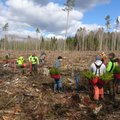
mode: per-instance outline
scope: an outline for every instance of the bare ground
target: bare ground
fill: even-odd
[[[74,85],[70,86],[69,84],[65,83],[64,86],[64,92],[55,94],[53,91],[53,80],[48,76],[43,75],[42,72],[42,68],[40,68],[39,73],[37,76],[29,76],[28,71],[29,73],[29,69],[25,75],[20,75],[20,71],[13,72],[12,69],[5,70],[2,68],[3,64],[1,61],[0,68],[0,120],[94,120],[92,119],[99,120],[120,120],[120,102],[119,100],[113,101],[111,101],[107,95],[105,100],[98,103],[94,102],[89,95],[89,92],[86,84],[82,78],[79,88],[81,93],[77,94],[76,95],[75,87]],[[66,53],[58,52],[47,52],[48,56],[47,61],[48,61],[46,65],[44,66],[51,66],[56,57],[60,55],[66,57],[63,64],[66,65],[66,64],[71,65],[72,62],[77,63],[79,63],[81,69],[88,68],[88,66],[91,62],[93,58],[96,54],[95,52],[85,52],[81,53],[75,52],[64,52]],[[100,110],[96,115],[94,111],[98,108],[98,110],[100,106],[102,106]],[[18,53],[12,53],[17,56]],[[24,56],[27,56],[27,53],[24,53]],[[71,76],[69,75],[70,76],[66,76],[66,79]],[[118,53],[116,54],[120,57]]]

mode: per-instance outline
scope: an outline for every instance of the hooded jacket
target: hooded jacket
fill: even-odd
[[[96,60],[93,64],[92,62],[90,69],[94,75],[98,76],[103,75],[106,71],[106,65],[105,67],[104,62],[103,64],[101,60]]]

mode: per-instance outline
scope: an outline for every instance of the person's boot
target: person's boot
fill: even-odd
[[[57,87],[56,83],[55,85],[54,83],[54,93],[57,93],[56,89]]]
[[[63,89],[61,88],[59,88],[59,93],[63,93]]]

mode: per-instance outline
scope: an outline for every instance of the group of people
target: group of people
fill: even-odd
[[[108,57],[103,53],[100,55],[96,56],[95,61],[91,64],[90,69],[91,73],[96,76],[96,79],[100,79],[100,76],[106,73],[106,72],[110,73],[115,74],[114,71],[117,65],[118,66],[120,67],[120,62],[119,58],[116,58],[116,55],[114,53],[110,53],[108,56]],[[30,55],[28,59],[29,60],[30,72],[33,73],[37,73],[38,69],[38,65],[41,63],[43,64],[45,63],[46,55],[47,57],[46,53],[43,52],[40,56],[40,60],[36,54],[34,54]],[[114,74],[114,78],[111,80],[106,84],[107,90],[107,91],[111,97],[112,95],[113,99],[116,95],[116,94],[120,94],[120,75],[116,77]],[[97,82],[94,84],[89,84],[92,86],[93,90],[93,99],[99,101],[97,100],[104,99],[104,86],[103,86]],[[59,78],[54,78],[54,91],[62,91],[62,81],[63,77],[62,76]],[[17,65],[22,71],[26,67],[25,60],[23,56],[20,56],[17,60]],[[59,69],[57,70],[61,70],[61,63],[63,59],[61,56],[59,56],[53,65],[53,67]],[[76,83],[76,87],[78,93],[79,76],[80,78],[79,71],[78,74],[75,70],[74,76]],[[107,62],[106,63],[106,58],[109,58],[109,61]]]
[[[117,65],[118,66],[120,67],[120,60],[117,58],[116,57],[114,53],[110,53],[107,57],[103,52],[101,55],[96,56],[95,61],[91,64],[90,69],[90,70],[93,74],[94,75],[95,75],[97,79],[100,79],[100,75],[101,76],[104,74],[108,72],[108,73],[112,73],[114,76],[112,80],[108,80],[110,81],[105,85],[106,88],[107,86],[107,91],[110,96],[110,98],[115,98],[116,94],[120,94],[120,75],[116,77],[114,71]],[[92,86],[93,90],[93,99],[96,101],[100,101],[98,100],[104,99],[104,89],[104,85],[99,84],[99,82],[94,83],[96,84],[88,84]],[[54,85],[54,89],[55,93],[57,91],[61,91],[62,89],[62,77],[60,78],[56,78],[54,79],[55,83]],[[61,63],[63,58],[60,55],[55,62],[53,66],[54,67],[58,69],[61,69]],[[74,76],[76,83],[76,89],[78,93],[78,87],[80,74],[75,71]],[[109,61],[108,62],[106,58],[108,58]]]
[[[45,59],[47,55],[45,54],[47,53],[42,53],[40,56],[40,60],[39,58],[35,53],[31,55],[30,55],[28,59],[29,60],[30,72],[32,75],[34,73],[35,75],[38,71],[38,66],[40,63],[43,64],[45,63]],[[17,67],[21,69],[23,74],[24,71],[24,67],[25,69],[27,67],[26,62],[23,56],[21,56],[17,59],[16,63],[17,61]]]
[[[110,98],[113,98],[114,99],[117,93],[118,94],[120,93],[119,89],[120,81],[120,76],[117,76],[116,78],[115,73],[114,71],[117,66],[119,66],[120,68],[120,60],[117,58],[116,57],[114,53],[110,53],[108,56],[109,60],[107,64],[106,61],[105,62],[104,57],[98,56],[96,58],[95,62],[92,63],[90,67],[90,71],[95,75],[97,79],[100,79],[100,76],[107,72],[110,73],[112,73],[114,75],[112,80],[111,80],[106,84],[107,90],[108,94],[109,92]],[[97,101],[101,99],[104,99],[104,86],[102,85],[98,82],[94,83],[96,84],[92,84],[93,88],[93,92],[94,94],[93,96],[94,100],[98,100]]]

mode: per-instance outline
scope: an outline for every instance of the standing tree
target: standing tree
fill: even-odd
[[[116,23],[116,30],[118,30],[120,26],[120,15],[118,18],[117,16]]]
[[[4,36],[3,48],[5,51],[6,47],[7,35],[7,33],[9,25],[7,22],[3,27],[2,29],[4,33],[5,38]]]
[[[96,34],[97,36],[98,41],[99,39],[99,51],[102,51],[103,47],[103,43],[104,35],[104,28],[99,28]]]
[[[113,45],[113,50],[116,50],[117,48],[117,31],[119,30],[120,24],[120,17],[117,17],[116,20],[116,26],[115,27],[116,31],[112,34],[113,40],[112,47]]]
[[[110,15],[107,15],[105,18],[106,22],[105,26],[106,24],[106,28],[108,33],[106,37],[107,37],[106,40],[106,51],[108,48],[109,34],[108,36],[109,32],[109,31],[111,27],[110,21],[111,21]]]
[[[62,10],[67,12],[67,17],[66,26],[65,39],[67,38],[68,30],[69,22],[69,18],[70,12],[73,8],[74,6],[75,0],[67,0],[65,4],[65,8]],[[67,42],[64,42],[64,51],[65,49],[65,45],[66,47],[65,43]]]
[[[29,34],[27,38],[28,44],[28,49],[27,47],[28,50],[32,49],[31,46],[31,36]]]
[[[43,50],[45,49],[45,42],[44,37],[40,36],[42,37],[41,40],[40,49]]]
[[[106,27],[108,32],[111,27],[110,21],[111,21],[110,15],[108,15],[105,17],[106,23]]]
[[[37,42],[39,38],[38,39],[39,32],[40,34],[40,29],[38,28],[36,28],[36,33],[37,37],[36,42],[36,51],[38,47],[37,45],[39,44]]]

